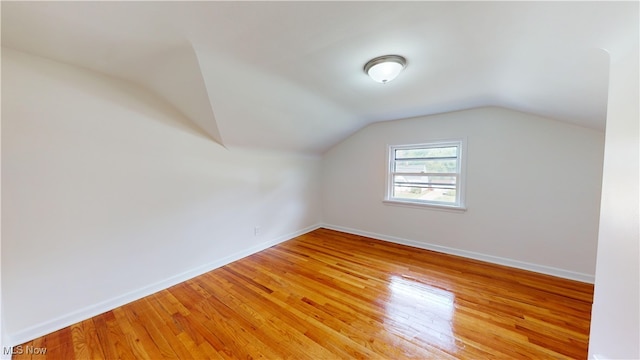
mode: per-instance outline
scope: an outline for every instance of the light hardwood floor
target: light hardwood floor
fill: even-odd
[[[499,358],[507,359],[586,358],[593,289],[591,285],[323,229],[319,229],[142,299],[22,345],[22,350],[46,348],[46,355],[21,355],[13,359],[248,359],[252,358],[329,359],[363,358],[368,359],[476,359]]]

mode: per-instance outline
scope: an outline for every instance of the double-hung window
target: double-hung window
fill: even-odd
[[[396,203],[445,207],[449,208],[464,209],[464,195],[463,160],[464,140],[454,140],[411,145],[389,146],[389,160],[386,201]]]

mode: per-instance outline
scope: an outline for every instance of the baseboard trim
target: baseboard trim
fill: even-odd
[[[320,228],[321,224],[317,224],[264,242],[217,260],[138,289],[58,317],[35,325],[15,333],[3,335],[4,347],[16,346],[82,321],[101,314],[173,286],[225,265],[261,251],[278,244]]]
[[[541,265],[490,255],[448,247],[427,243],[386,235],[340,226],[323,223],[321,227],[328,229],[390,242],[443,253],[487,262],[530,271],[591,284],[595,283],[595,276],[587,274]]]

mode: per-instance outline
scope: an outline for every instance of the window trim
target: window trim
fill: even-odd
[[[387,148],[386,188],[383,203],[390,205],[424,208],[432,208],[444,210],[466,211],[465,193],[466,187],[466,138],[459,138],[458,139],[438,140],[415,144],[388,145]],[[458,166],[456,174],[457,178],[456,187],[457,203],[454,204],[442,202],[421,200],[414,200],[398,198],[393,197],[394,178],[395,150],[445,147],[447,146],[458,146]]]

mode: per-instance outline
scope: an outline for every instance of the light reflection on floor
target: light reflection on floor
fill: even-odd
[[[386,317],[385,324],[389,325],[389,329],[395,333],[399,333],[404,337],[411,340],[418,340],[448,351],[455,352],[456,344],[452,324],[455,308],[455,295],[448,291],[419,282],[409,277],[399,276],[391,276],[389,287],[389,301],[386,307]]]

